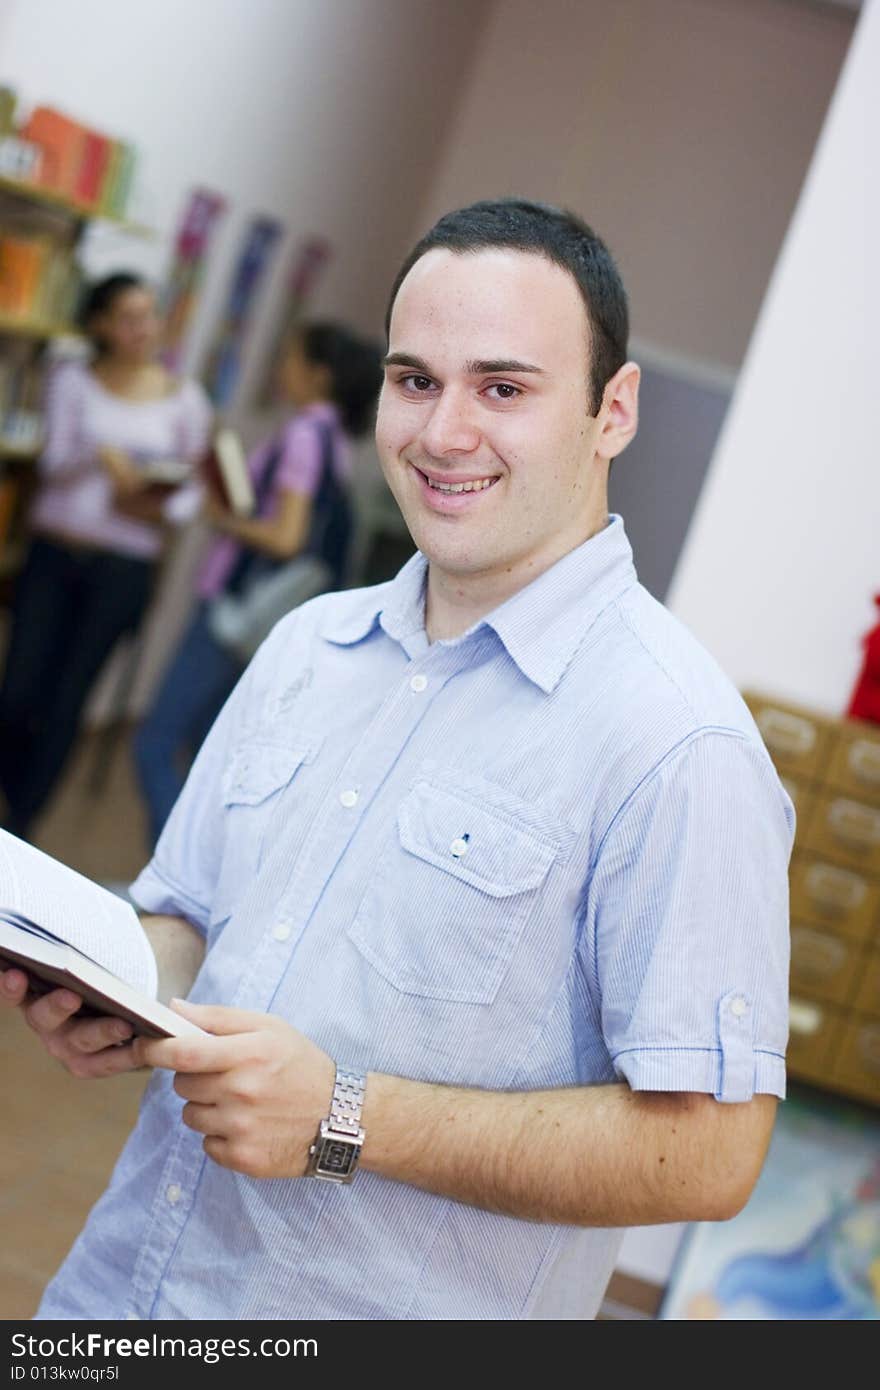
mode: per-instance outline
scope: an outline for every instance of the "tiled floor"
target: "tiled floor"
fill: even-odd
[[[91,1205],[102,1191],[123,1142],[134,1120],[146,1073],[97,1082],[76,1082],[33,1041],[20,1017],[0,1011],[0,1320],[31,1317],[44,1287],[77,1234]],[[118,745],[104,790],[97,798],[87,791],[96,751],[94,740],[84,741],[58,795],[35,836],[38,846],[80,871],[98,879],[131,880],[146,856],[142,814],[132,780],[124,740]]]

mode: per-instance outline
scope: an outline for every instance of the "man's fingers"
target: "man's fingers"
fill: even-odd
[[[28,978],[25,973],[13,968],[0,972],[0,1000],[9,1005],[19,1005],[26,996],[28,985]]]
[[[220,1166],[234,1170],[234,1166],[231,1156],[229,1140],[215,1135],[210,1135],[203,1140],[203,1149],[207,1156]]]
[[[174,1009],[185,1017],[191,1020],[207,1032],[214,1035],[230,1035],[253,1032],[272,1025],[266,1014],[219,1005],[202,1005],[175,998],[171,1001]]]
[[[72,1022],[66,1040],[67,1045],[75,1051],[85,1054],[92,1054],[130,1040],[133,1032],[131,1025],[121,1020],[107,1017]]]
[[[203,1038],[195,1037],[170,1038],[158,1040],[141,1039],[141,1056],[148,1066],[168,1069],[176,1072],[195,1073],[223,1072],[240,1063],[252,1044],[252,1036],[237,1033],[224,1037],[207,1036]]]
[[[81,1079],[94,1079],[103,1078],[139,1069],[140,1063],[132,1044],[121,1046],[108,1047],[94,1053],[76,1053],[60,1058],[72,1074]]]
[[[174,1075],[173,1088],[177,1094],[186,1100],[203,1104],[215,1104],[218,1098],[219,1084],[222,1080],[223,1073],[208,1073],[196,1074],[179,1072]]]
[[[70,991],[63,989],[50,991],[25,1008],[25,1016],[30,1026],[39,1033],[51,1033],[63,1026],[77,1012],[81,1005],[81,999]]]
[[[190,1102],[183,1107],[182,1114],[183,1121],[190,1129],[207,1136],[216,1136],[220,1124],[217,1107],[212,1105],[201,1105]]]

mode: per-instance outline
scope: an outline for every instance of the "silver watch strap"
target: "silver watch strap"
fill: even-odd
[[[337,1064],[335,1082],[328,1119],[330,1127],[335,1131],[357,1137],[361,1131],[361,1122],[366,1086],[366,1076],[358,1071]]]

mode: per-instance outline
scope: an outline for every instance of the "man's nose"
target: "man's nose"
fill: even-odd
[[[467,392],[454,390],[447,387],[436,400],[422,432],[422,443],[427,452],[435,458],[442,458],[449,454],[474,452],[480,442],[480,433],[476,417],[477,406]]]

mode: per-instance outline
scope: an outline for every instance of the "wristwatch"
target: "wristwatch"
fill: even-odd
[[[362,1110],[365,1096],[366,1075],[337,1063],[335,1081],[329,1116],[322,1120],[314,1142],[310,1147],[306,1175],[340,1184],[350,1184],[357,1166],[365,1136],[361,1123]]]

